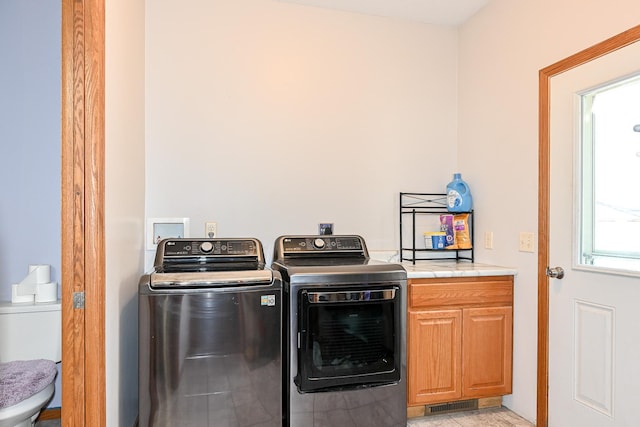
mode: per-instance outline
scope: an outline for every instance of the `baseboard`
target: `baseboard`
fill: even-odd
[[[61,419],[61,408],[50,408],[52,409],[48,409],[41,411],[36,421],[40,421],[57,419]],[[138,418],[137,416],[134,422],[133,427],[138,427]]]
[[[61,408],[51,408],[41,411],[37,419],[37,421],[50,420],[57,419],[61,419]]]
[[[61,408],[50,408],[52,409],[48,409],[41,411],[36,421],[40,421],[57,419],[61,419]],[[138,427],[138,418],[137,416],[134,422],[133,427]]]
[[[425,415],[425,407],[426,406],[422,405],[421,406],[409,407],[407,409],[407,418],[411,418],[424,417]]]
[[[480,398],[478,400],[478,408],[480,409],[496,407],[501,407],[502,405],[502,396],[494,396],[496,397]]]
[[[50,408],[52,409],[48,409],[41,411],[36,421],[40,421],[57,419],[61,419],[61,408]],[[137,416],[134,422],[133,427],[138,427],[138,418]]]

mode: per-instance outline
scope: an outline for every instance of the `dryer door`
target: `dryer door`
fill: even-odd
[[[298,376],[295,381],[301,392],[310,392],[323,390],[358,388],[394,383],[400,380],[401,354],[401,308],[400,287],[396,285],[387,285],[386,287],[348,288],[327,288],[306,289],[299,292],[299,323],[300,339]]]

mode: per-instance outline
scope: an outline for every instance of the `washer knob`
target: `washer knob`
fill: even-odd
[[[313,242],[314,247],[321,249],[325,247],[325,242],[324,240],[320,238],[316,238]]]
[[[205,242],[203,242],[200,246],[200,250],[205,253],[208,253],[212,251],[213,249],[213,245],[211,242],[207,241]]]

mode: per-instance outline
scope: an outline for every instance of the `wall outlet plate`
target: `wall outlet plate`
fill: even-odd
[[[189,237],[189,218],[147,218],[146,224],[147,228],[146,233],[146,250],[157,250],[157,243],[164,238],[180,238]]]
[[[208,238],[213,238],[218,237],[217,224],[217,222],[206,222],[205,225],[205,237]]]

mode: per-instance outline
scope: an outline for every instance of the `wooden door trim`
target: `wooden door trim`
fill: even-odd
[[[104,294],[105,282],[104,201],[104,0],[62,0],[62,123],[61,128],[62,148],[61,183],[62,251],[61,270],[63,358],[62,385],[62,425],[66,427],[106,426],[105,383]],[[74,293],[84,292],[85,300],[84,309],[74,308]]]
[[[640,40],[640,25],[639,25],[544,68],[539,71],[539,176],[538,243],[539,247],[538,258],[538,316],[537,389],[537,426],[542,427],[548,426],[548,407],[549,307],[549,281],[546,275],[546,269],[549,264],[550,179],[550,78],[584,64]]]

